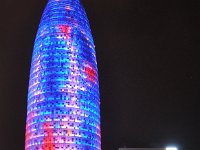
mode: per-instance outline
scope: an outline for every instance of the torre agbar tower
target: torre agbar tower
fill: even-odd
[[[90,29],[89,23],[84,9],[80,1],[81,0],[49,0],[42,17],[35,41],[32,59],[29,84],[28,95],[26,130],[25,150],[101,150],[100,120],[100,108],[99,89],[97,67],[95,48]]]

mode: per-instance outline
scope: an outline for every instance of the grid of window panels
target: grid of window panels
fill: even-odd
[[[32,59],[29,83],[27,113],[25,150],[101,150],[100,122],[100,107],[98,75],[95,48],[90,29],[89,23],[84,9],[79,0],[49,0],[42,16],[41,20],[35,41]]]

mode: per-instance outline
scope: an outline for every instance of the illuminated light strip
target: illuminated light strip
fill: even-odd
[[[175,147],[167,147],[166,150],[179,150]]]

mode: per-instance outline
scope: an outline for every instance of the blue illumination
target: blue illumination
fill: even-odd
[[[28,150],[101,150],[100,119],[100,106],[97,63],[96,60],[95,48],[86,14],[84,9],[79,0],[49,0],[42,16],[41,20],[35,41],[32,59],[30,74],[28,97],[26,129],[26,142],[25,149]]]

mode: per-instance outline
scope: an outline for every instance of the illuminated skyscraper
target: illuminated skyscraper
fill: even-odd
[[[29,84],[27,112],[25,150],[101,150],[100,123],[100,107],[98,76],[95,49],[87,17],[84,9],[79,0],[49,0],[42,16],[41,20],[35,41],[32,59]]]

